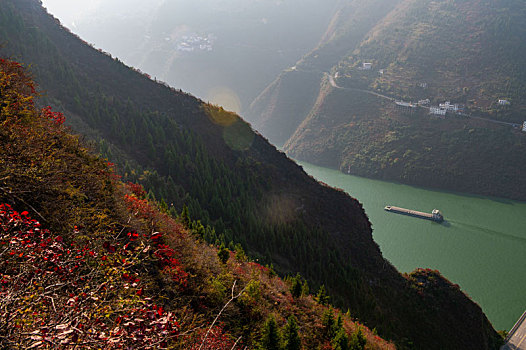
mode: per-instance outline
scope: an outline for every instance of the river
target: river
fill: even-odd
[[[401,272],[410,272],[419,267],[437,269],[449,280],[460,285],[461,289],[479,304],[497,330],[509,330],[526,309],[526,203],[503,199],[425,189],[394,183],[347,175],[335,170],[316,166],[303,162],[298,162],[308,174],[332,186],[343,189],[362,203],[373,227],[373,238],[379,245],[384,256]],[[440,209],[446,221],[442,224],[425,220],[387,212],[383,209],[387,204],[431,213],[434,208]]]

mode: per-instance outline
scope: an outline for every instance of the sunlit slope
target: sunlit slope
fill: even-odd
[[[433,102],[448,100],[464,104],[469,108],[482,112],[487,112],[494,118],[522,123],[526,106],[526,62],[524,58],[526,52],[524,19],[526,15],[526,2],[518,0],[508,0],[423,1],[405,0],[370,32],[348,58],[344,59],[338,66],[344,75],[348,74],[351,80],[356,67],[365,62],[372,62],[374,70],[383,69],[383,74],[372,79],[368,87],[407,100],[429,99]],[[505,108],[498,105],[498,99],[508,99],[512,104]]]
[[[423,109],[412,115],[397,111],[392,101],[365,92],[327,87],[324,95],[320,94],[318,104],[286,143],[284,150],[293,157],[340,170],[344,172],[367,177],[401,182],[414,185],[524,200],[526,196],[526,184],[522,177],[526,167],[526,137],[522,132],[507,125],[500,125],[475,119],[453,118],[440,119],[432,117]]]

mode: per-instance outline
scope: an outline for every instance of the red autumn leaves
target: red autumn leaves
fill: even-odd
[[[44,107],[41,111],[41,116],[50,120],[56,124],[60,125],[64,123],[65,122],[65,118],[63,114],[59,112],[53,112],[51,106],[46,106],[48,107]]]
[[[105,242],[99,250],[94,246],[78,247],[75,243],[66,244],[61,236],[54,236],[47,230],[42,228],[38,221],[30,218],[27,210],[19,213],[7,204],[0,204],[0,249],[3,254],[0,264],[0,322],[6,326],[14,347],[61,347],[75,344],[88,343],[95,347],[118,348],[133,346],[144,348],[160,348],[177,336],[180,327],[173,312],[168,312],[144,296],[144,287],[138,273],[141,264],[149,260],[153,263],[157,262],[164,269],[168,269],[180,285],[184,285],[186,274],[170,249],[134,232],[130,232],[124,242]],[[147,249],[149,243],[158,247],[154,252]],[[155,234],[155,240],[159,241],[161,235]]]

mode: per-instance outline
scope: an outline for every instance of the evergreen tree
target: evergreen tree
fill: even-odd
[[[190,224],[190,218],[188,206],[184,205],[180,216],[183,223],[188,227]]]
[[[359,329],[351,335],[349,350],[362,350],[364,349],[367,342],[367,341],[361,329]]]
[[[327,305],[329,301],[329,297],[326,293],[325,286],[323,285],[321,285],[319,289],[315,298],[315,299],[318,303],[323,305]]]
[[[322,319],[323,331],[323,335],[327,340],[331,340],[336,334],[336,324],[335,322],[333,309],[330,306],[324,313]]]
[[[217,254],[220,261],[224,264],[228,261],[230,253],[229,253],[228,249],[225,248],[224,244],[221,244],[220,248]]]
[[[309,295],[309,286],[307,280],[304,280],[302,286],[302,292],[301,290],[302,295]]]
[[[302,294],[302,287],[301,278],[299,274],[299,272],[292,280],[292,285],[290,289],[291,293],[293,298],[299,298]]]
[[[341,328],[332,340],[333,349],[336,350],[349,350],[349,340],[347,335],[344,329],[342,328]]]
[[[161,211],[166,213],[167,211],[168,213],[168,206],[164,199],[165,198],[161,198],[160,203],[159,201],[159,206]]]
[[[301,340],[298,333],[299,328],[295,317],[292,315],[288,318],[288,322],[284,328],[283,336],[284,340],[284,350],[301,350]]]
[[[194,221],[191,226],[192,231],[201,237],[204,237],[205,235],[205,228],[199,219],[198,221]]]
[[[153,191],[150,189],[147,194],[147,199],[153,201],[157,201],[156,197]]]
[[[245,252],[241,244],[237,243],[234,248],[235,252],[235,259],[241,262],[246,261],[247,259]]]
[[[281,337],[279,328],[275,319],[272,315],[267,320],[264,325],[263,334],[260,346],[260,350],[282,350],[281,343]]]

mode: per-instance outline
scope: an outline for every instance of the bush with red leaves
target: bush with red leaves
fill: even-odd
[[[104,252],[89,246],[80,247],[73,243],[68,243],[60,236],[55,236],[41,226],[39,222],[30,218],[27,210],[20,213],[7,204],[0,204],[0,325],[0,345],[9,348],[33,348],[38,347],[61,348],[76,346],[111,349],[124,348],[139,348],[150,349],[167,347],[178,335],[179,327],[175,315],[152,303],[151,299],[145,297],[141,280],[136,272],[144,261],[158,261],[171,267],[170,250],[158,249],[154,254],[150,252],[152,239],[130,232],[126,243],[113,242],[104,244]]]

